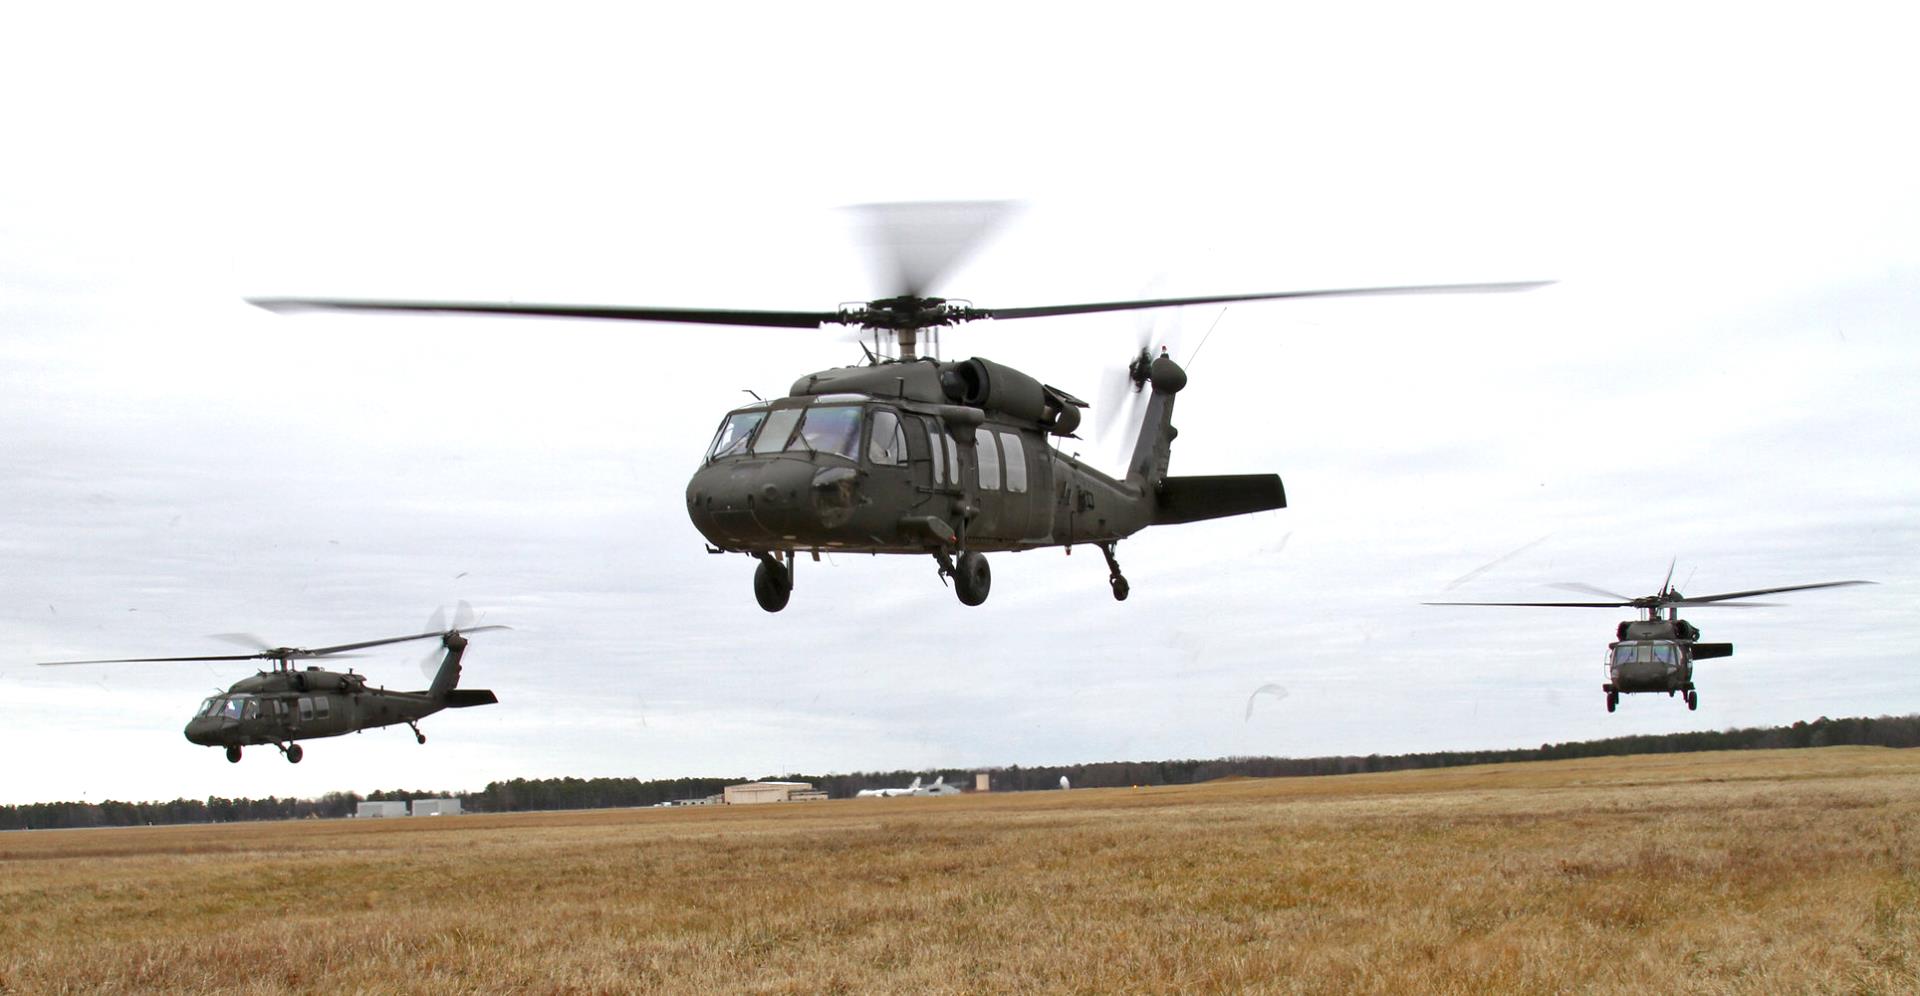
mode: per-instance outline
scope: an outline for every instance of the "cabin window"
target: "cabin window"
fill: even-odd
[[[991,432],[981,431],[976,436],[977,464],[979,485],[982,490],[998,490],[1000,486],[1000,473],[998,449],[994,442],[995,434]]]
[[[873,413],[868,456],[870,463],[879,466],[899,466],[906,462],[905,436],[898,417],[893,411],[877,410]]]
[[[313,700],[315,718],[320,719],[327,719],[330,715],[330,696],[315,696]]]
[[[243,712],[242,718],[249,720],[257,718],[259,714],[259,701],[251,698],[246,701]]]
[[[791,408],[772,411],[767,416],[751,447],[751,452],[756,455],[779,452],[785,448],[795,426],[803,413],[802,409]]]
[[[766,411],[745,411],[730,414],[721,427],[709,449],[708,460],[713,460],[745,453],[752,433],[766,417]]]
[[[948,477],[957,487],[961,482],[961,476],[958,445],[950,434],[943,434],[948,471]]]
[[[1024,493],[1028,490],[1027,477],[1027,469],[1023,446],[1020,436],[1012,433],[1001,433],[999,437],[1004,450],[1006,485],[1009,492]]]
[[[283,720],[287,717],[289,710],[288,703],[283,699],[274,699],[272,703],[274,711],[276,717]]]
[[[314,718],[313,701],[310,697],[300,697],[297,702],[299,719],[303,721],[309,721]]]
[[[930,458],[932,482],[936,487],[944,484],[944,463],[942,442],[943,436],[930,422],[927,428],[930,450]]]
[[[826,406],[807,409],[798,434],[788,449],[795,450],[802,449],[839,455],[851,459],[857,459],[860,437],[860,409],[852,406]]]

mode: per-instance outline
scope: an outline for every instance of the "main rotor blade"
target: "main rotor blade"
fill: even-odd
[[[285,313],[315,310],[435,313],[555,317],[763,327],[811,328],[843,321],[840,312],[631,307],[553,304],[381,300],[330,298],[248,298],[248,302],[269,311]]]
[[[1440,605],[1457,606],[1461,605],[1482,606],[1562,607],[1620,608],[1633,606],[1633,602],[1458,602],[1447,601],[1443,602],[1422,602],[1426,605]]]
[[[1159,299],[1019,308],[982,308],[985,317],[997,319],[1014,319],[1207,304],[1298,298],[1460,293],[1485,293],[1525,291],[1548,285],[1554,281],[1527,281],[1521,282],[1400,286],[1291,291],[1266,293]]]
[[[256,635],[249,633],[221,633],[219,634],[210,634],[210,638],[238,645],[249,647],[262,652],[267,652],[275,649],[272,645]]]
[[[1793,591],[1849,586],[1876,584],[1876,582],[1860,580],[1841,581],[1807,584],[1759,589],[1703,596],[1691,596],[1674,600],[1668,604],[1689,605],[1697,605],[1761,595]]]
[[[113,663],[158,662],[238,661],[266,659],[270,655],[258,654],[222,655],[121,659],[78,660],[35,662],[40,666],[54,666]]]
[[[303,656],[327,656],[346,651],[425,639],[440,639],[452,632],[466,633],[509,628],[503,625],[487,625],[464,630],[455,630],[439,631],[375,640],[301,651]]]
[[[1624,604],[1630,603],[1634,600],[1627,596],[1578,582],[1556,582],[1547,584],[1548,587],[1618,599]]]
[[[862,218],[877,267],[886,269],[887,284],[892,295],[919,297],[927,295],[940,279],[968,257],[994,229],[1014,213],[1016,201],[954,201],[868,204],[849,208]]]

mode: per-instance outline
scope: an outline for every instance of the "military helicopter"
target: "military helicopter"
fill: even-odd
[[[427,741],[417,721],[444,709],[495,704],[498,700],[491,690],[457,688],[462,658],[468,642],[465,634],[508,627],[488,624],[311,649],[270,646],[244,634],[225,634],[222,638],[258,644],[261,652],[251,654],[40,662],[45,666],[116,663],[271,660],[274,667],[234,683],[226,693],[207,698],[183,730],[187,740],[198,745],[224,747],[228,762],[240,762],[244,745],[274,744],[290,763],[299,763],[305,754],[298,740],[327,737],[403,723],[411,728],[419,744]],[[322,669],[316,666],[296,667],[293,661],[349,655],[351,651],[423,639],[439,639],[446,653],[426,691],[400,691],[368,686],[364,675]]]
[[[1616,711],[1621,694],[1656,692],[1681,695],[1689,710],[1696,710],[1699,702],[1691,665],[1697,660],[1731,657],[1732,643],[1699,643],[1700,630],[1677,615],[1681,606],[1739,608],[1760,607],[1776,604],[1734,601],[1768,594],[1875,583],[1856,580],[1793,585],[1700,596],[1685,596],[1671,586],[1672,565],[1658,593],[1634,599],[1578,582],[1554,583],[1553,587],[1605,597],[1613,601],[1577,602],[1429,602],[1423,604],[1543,607],[1638,608],[1644,615],[1639,621],[1621,621],[1616,628],[1616,641],[1609,644],[1605,665],[1607,680],[1603,685],[1608,713]]]
[[[816,372],[797,379],[785,398],[756,401],[727,413],[686,489],[687,513],[713,554],[741,553],[758,560],[752,585],[758,605],[772,613],[789,604],[798,552],[931,555],[963,604],[975,607],[987,599],[992,579],[985,553],[1092,544],[1103,552],[1112,597],[1125,601],[1131,589],[1114,554],[1117,542],[1145,528],[1284,508],[1287,500],[1278,474],[1168,476],[1174,399],[1187,383],[1186,371],[1163,349],[1156,356],[1143,345],[1126,366],[1125,378],[1135,396],[1150,389],[1131,458],[1121,476],[1110,477],[1054,444],[1076,436],[1087,402],[1025,373],[982,357],[943,362],[938,355],[940,329],[975,321],[1020,319],[1279,299],[1525,290],[1545,282],[1457,284],[1308,290],[988,309],[929,294],[936,281],[1006,213],[1004,202],[870,205],[863,209],[878,232],[894,294],[830,311],[780,311],[320,298],[253,298],[250,303],[273,311],[330,310],[536,316],[786,328],[853,326],[870,335],[865,364]],[[921,333],[926,332],[935,355],[919,355]]]

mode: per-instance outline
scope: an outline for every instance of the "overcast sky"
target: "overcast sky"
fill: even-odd
[[[291,12],[245,4],[106,11],[48,4],[0,13],[0,494],[0,802],[451,788],[515,777],[738,775],[1258,754],[1309,755],[1462,749],[1919,711],[1915,563],[1920,547],[1920,254],[1911,15],[1877,4],[1792,17],[1626,5],[1574,17],[1538,5],[1190,12],[1105,4],[971,7],[735,5],[711,13],[588,7],[334,5]],[[753,603],[750,559],[708,556],[683,511],[685,481],[726,409],[859,354],[839,333],[541,321],[265,314],[242,296],[295,293],[821,310],[881,292],[844,206],[879,200],[1015,198],[1025,209],[938,290],[988,307],[1409,282],[1558,279],[1531,294],[1289,302],[1164,314],[1154,333],[1190,361],[1174,473],[1280,472],[1290,509],[1146,532],[1118,548],[1133,597],[1113,603],[1097,550],[994,555],[991,600],[966,609],[920,557],[802,560],[790,608],[770,616]],[[403,728],[310,743],[299,767],[257,748],[238,766],[180,736],[197,701],[251,669],[197,664],[41,669],[31,660],[229,652],[207,634],[242,631],[299,646],[406,634],[459,598],[514,630],[475,636],[464,684],[495,689],[501,705],[432,716],[423,747]],[[1689,594],[1862,577],[1880,586],[1784,596],[1787,607],[1688,614],[1736,655],[1700,666],[1701,709],[1646,695],[1604,712],[1601,656],[1622,611],[1422,607],[1422,599],[1551,600],[1556,580],[1650,594],[1673,560]],[[972,325],[945,335],[945,356],[986,355],[1093,399],[1136,341],[1133,315]],[[424,687],[416,644],[352,663],[389,686]],[[1073,444],[1100,460],[1114,440]]]

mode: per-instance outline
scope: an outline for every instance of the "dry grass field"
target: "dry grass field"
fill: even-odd
[[[1649,756],[1313,779],[1247,780],[1188,787],[846,801],[769,806],[0,834],[0,992],[1201,992],[1913,992],[1920,989],[1920,751],[1836,749]]]

